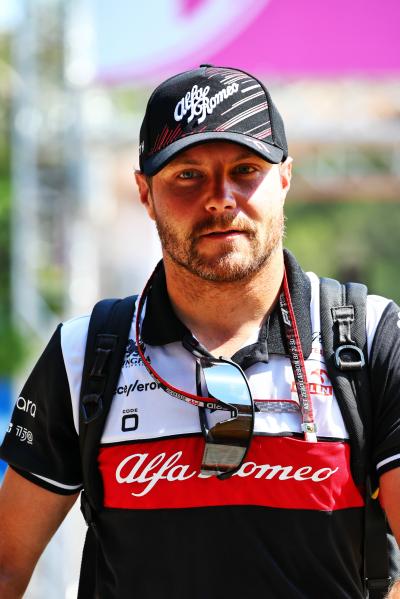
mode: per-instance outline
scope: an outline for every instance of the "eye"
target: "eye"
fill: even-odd
[[[256,168],[250,165],[246,164],[242,164],[235,167],[234,172],[240,174],[250,174],[256,172]]]
[[[188,180],[198,178],[201,176],[200,172],[196,170],[192,169],[186,169],[182,171],[181,171],[178,176],[179,179]]]

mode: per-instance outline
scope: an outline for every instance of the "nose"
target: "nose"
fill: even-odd
[[[205,205],[206,210],[211,213],[222,213],[226,211],[231,211],[235,209],[237,203],[235,197],[233,183],[224,175],[217,175],[211,180],[208,196]]]

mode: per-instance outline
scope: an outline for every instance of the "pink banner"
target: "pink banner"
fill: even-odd
[[[378,4],[375,0],[337,0],[330,2],[319,0],[242,0],[235,2],[228,0],[158,0],[156,13],[152,3],[127,3],[123,0],[116,0],[111,4],[92,1],[97,51],[97,78],[109,83],[133,81],[137,83],[158,80],[162,77],[202,63],[239,67],[254,73],[288,76],[377,75],[388,76],[400,73],[400,0],[384,0]]]
[[[332,2],[321,0],[271,0],[259,17],[237,38],[211,57],[214,62],[223,64],[229,59],[235,65],[258,72],[272,72],[278,74],[308,74],[329,75],[358,73],[369,74],[400,73],[400,0],[386,0],[379,2],[372,0],[336,0]]]

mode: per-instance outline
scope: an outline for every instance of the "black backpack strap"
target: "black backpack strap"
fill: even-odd
[[[77,599],[97,599],[96,587],[97,579],[98,547],[97,536],[93,529],[90,525],[87,530],[83,550],[80,571]]]
[[[398,556],[398,550],[393,542],[393,537],[388,531],[386,518],[378,500],[372,497],[372,489],[368,483],[366,494],[364,556],[364,569],[365,587],[369,590],[368,599],[382,599],[385,597],[392,580],[390,574],[394,572],[395,563],[389,568],[391,556],[396,561],[396,551]]]
[[[79,435],[84,489],[81,494],[81,509],[88,527],[82,557],[78,594],[78,599],[95,599],[97,595],[97,565],[99,548],[96,525],[96,511],[101,509],[103,497],[103,486],[97,463],[98,450],[105,423],[119,379],[127,345],[137,296],[133,296],[122,299],[108,299],[98,302],[93,309],[88,330],[80,394],[79,417]]]
[[[388,544],[386,519],[378,501],[373,499],[370,478],[370,447],[372,435],[372,408],[368,369],[368,360],[366,322],[367,287],[356,283],[341,284],[333,279],[322,278],[320,282],[320,307],[322,344],[328,373],[350,438],[351,456],[351,470],[355,483],[365,489],[365,528],[364,551],[364,570],[365,586],[369,599],[381,599],[385,596],[390,582],[388,556]]]
[[[369,445],[372,417],[368,373],[365,365],[367,361],[366,306],[367,288],[363,285],[351,283],[342,286],[339,282],[332,279],[322,278],[320,285],[320,307],[322,343],[327,370],[335,390],[335,394],[346,426],[349,433],[351,450],[351,471],[357,485],[364,485],[366,479],[369,461]]]
[[[98,449],[105,423],[118,382],[126,349],[135,306],[136,296],[131,296],[121,300],[102,300],[95,305],[91,317],[88,331],[80,394],[79,433],[84,491],[83,498],[83,511],[87,522],[92,519],[89,513],[91,509],[101,509],[103,497],[103,487],[100,473],[97,466]]]

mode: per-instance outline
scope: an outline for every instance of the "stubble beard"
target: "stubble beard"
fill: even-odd
[[[274,253],[282,247],[282,240],[284,236],[284,217],[283,212],[271,216],[266,224],[262,236],[255,225],[244,218],[233,218],[229,215],[222,215],[218,217],[209,217],[196,225],[189,236],[183,236],[170,224],[165,222],[156,214],[155,222],[163,250],[175,264],[204,280],[216,282],[230,282],[241,281],[251,278],[269,263]],[[226,228],[231,226],[244,231],[248,239],[247,250],[241,249],[230,241],[223,243],[219,242],[220,251],[210,256],[199,250],[199,239],[202,233],[213,229]]]

